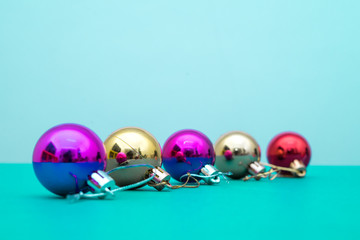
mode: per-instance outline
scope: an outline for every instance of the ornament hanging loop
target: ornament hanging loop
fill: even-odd
[[[247,181],[254,178],[254,179],[258,180],[262,178],[269,178],[269,180],[274,180],[278,175],[280,171],[277,170],[273,168],[272,167],[269,171],[265,172],[261,172],[255,175],[249,176],[247,176],[242,179],[243,181]]]
[[[220,178],[221,175],[228,183],[226,176],[232,175],[232,173],[225,173],[221,172],[216,168],[213,165],[207,164],[200,170],[200,174],[192,174],[188,172],[189,173],[185,174],[179,178],[182,179],[186,177],[186,176],[190,174],[192,178],[196,179],[196,178],[204,180],[208,185],[211,185],[220,183],[221,179]]]
[[[145,164],[137,164],[139,165],[124,166],[115,168],[110,171],[106,172],[99,170],[91,174],[88,178],[87,183],[91,191],[85,193],[81,191],[75,194],[67,194],[67,198],[70,202],[74,202],[79,200],[82,198],[98,198],[102,199],[110,197],[112,198],[115,196],[114,193],[130,189],[144,185],[151,181],[155,178],[155,173],[150,173],[148,177],[145,179],[136,183],[121,187],[116,186],[115,181],[107,174],[123,169],[142,167],[152,167],[151,165]],[[77,176],[71,173],[69,174],[75,178],[75,183],[78,184]]]
[[[280,173],[282,172],[280,171],[285,171],[290,172],[295,176],[300,178],[305,177],[306,173],[306,168],[302,161],[300,160],[295,159],[290,165],[290,168],[277,166],[272,164],[264,163],[263,164],[263,165],[271,167],[273,169],[274,169]]]
[[[209,181],[205,181],[209,184],[212,185],[212,184],[216,184],[220,183],[221,180],[219,176],[215,176],[214,178],[210,178]]]
[[[169,184],[171,189],[188,188],[198,188],[200,186],[200,182],[188,172],[186,175],[187,175],[187,178],[184,184],[180,185],[176,185],[172,186]],[[188,185],[190,179],[194,180],[195,181],[197,185]]]

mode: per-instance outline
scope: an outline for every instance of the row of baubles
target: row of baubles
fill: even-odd
[[[122,128],[112,133],[103,144],[99,137],[91,130],[83,126],[75,124],[63,124],[50,129],[40,138],[35,147],[33,157],[33,164],[36,175],[41,183],[53,193],[64,196],[91,197],[100,197],[111,196],[117,191],[143,186],[147,184],[161,190],[166,187],[171,188],[178,188],[186,185],[172,186],[169,181],[171,177],[186,184],[202,180],[209,184],[215,184],[220,182],[221,177],[229,176],[234,179],[242,179],[270,177],[274,177],[274,172],[302,177],[306,175],[306,167],[309,163],[311,155],[310,147],[307,141],[297,133],[289,132],[282,133],[274,137],[269,144],[267,151],[268,164],[260,163],[260,147],[254,138],[244,132],[234,131],[222,135],[213,145],[207,136],[198,131],[189,129],[177,131],[167,139],[162,149],[156,138],[144,129],[133,127]],[[267,171],[264,166],[270,166]]]

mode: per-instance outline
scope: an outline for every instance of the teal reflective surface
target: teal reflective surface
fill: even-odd
[[[360,194],[358,189],[360,179],[352,173],[360,172],[360,167],[331,167],[309,166],[306,178],[278,178],[273,181],[250,181],[246,182],[231,180],[229,184],[222,184],[218,186],[205,186],[195,189],[179,189],[175,191],[165,191],[159,192],[153,188],[149,187],[119,193],[115,200],[83,200],[75,204],[70,204],[62,198],[49,193],[37,180],[33,172],[31,164],[0,164],[0,178],[4,181],[12,178],[12,184],[3,184],[0,202],[2,207],[0,221],[1,239],[103,239],[145,239],[154,234],[160,234],[166,239],[182,240],[187,239],[221,239],[225,236],[240,236],[244,239],[279,239],[279,232],[283,239],[303,240],[305,236],[309,239],[360,239],[358,224]],[[161,219],[154,221],[151,213],[161,213]],[[120,220],[125,222],[118,232],[113,230],[119,228]]]

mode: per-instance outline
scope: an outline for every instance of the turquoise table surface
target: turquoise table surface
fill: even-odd
[[[360,199],[358,174],[360,167],[331,166],[311,166],[305,179],[287,178],[278,178],[272,181],[266,179],[259,181],[232,181],[215,186],[202,185],[199,189],[188,189],[168,190],[159,192],[149,187],[118,193],[116,200],[82,200],[73,204],[47,191],[36,179],[31,164],[0,164],[0,171],[2,180],[0,239],[164,239],[280,239],[360,239]]]

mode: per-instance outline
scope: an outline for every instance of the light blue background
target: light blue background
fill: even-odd
[[[359,106],[360,68],[360,1],[352,1],[127,1],[18,1],[2,0],[0,4],[0,52],[1,162],[30,162],[34,145],[43,132],[55,125],[66,122],[74,122],[83,124],[94,130],[104,140],[112,131],[125,126],[138,126],[146,129],[155,135],[161,144],[175,131],[184,128],[193,128],[205,132],[213,142],[222,134],[231,130],[243,130],[254,136],[262,146],[264,162],[267,144],[274,135],[285,130],[297,131],[307,138],[313,149],[312,165],[358,165]]]

